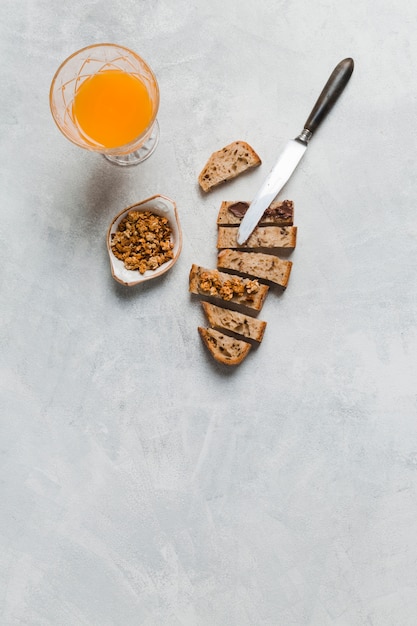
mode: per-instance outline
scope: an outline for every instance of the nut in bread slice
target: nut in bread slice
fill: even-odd
[[[292,226],[294,215],[294,203],[290,200],[284,200],[282,201],[273,201],[265,211],[257,226],[271,225],[280,226]],[[223,201],[218,214],[217,224],[222,226],[229,225],[239,225],[249,207],[250,203],[245,201]]]
[[[267,254],[259,252],[247,252],[231,249],[224,249],[219,252],[217,262],[217,268],[233,271],[260,279],[278,285],[283,288],[287,287],[292,267],[291,261],[281,259],[273,254]]]
[[[269,289],[267,285],[261,284],[255,279],[243,278],[238,276],[220,272],[216,269],[207,269],[193,264],[190,271],[189,280],[189,291],[195,294],[214,298],[223,302],[221,303],[229,303],[243,306],[255,311],[260,311],[262,307]]]
[[[249,169],[257,166],[261,164],[261,159],[254,150],[247,142],[241,141],[235,141],[212,154],[198,177],[199,184],[203,191],[207,192],[214,187],[222,183],[232,179]]]
[[[297,227],[293,226],[267,226],[263,227],[259,226],[255,228],[253,232],[245,243],[240,245],[237,242],[238,227],[219,226],[218,231],[217,249],[233,248],[254,249],[261,249],[266,248],[270,249],[289,248],[295,248],[296,244]]]
[[[198,327],[198,330],[206,346],[216,361],[229,366],[237,365],[241,363],[250,351],[251,345],[246,341],[237,339],[211,328],[206,328]]]
[[[208,302],[201,302],[202,306],[211,327],[221,332],[234,333],[240,336],[259,343],[262,341],[266,326],[266,322],[262,321],[239,312],[235,311],[212,304]]]

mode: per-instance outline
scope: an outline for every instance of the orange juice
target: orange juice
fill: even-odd
[[[73,105],[73,114],[77,124],[84,135],[106,148],[112,148],[124,146],[143,133],[148,126],[152,118],[153,109],[149,94],[143,82],[138,78],[121,70],[106,70],[93,75],[85,80],[75,93]]]

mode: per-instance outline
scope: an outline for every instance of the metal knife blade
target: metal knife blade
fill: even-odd
[[[298,137],[288,142],[275,165],[265,181],[255,196],[243,218],[238,231],[237,240],[238,246],[245,243],[257,225],[265,210],[278,194],[291,176],[306,151],[309,141],[313,134],[332,108],[346,86],[354,69],[353,59],[347,57],[337,65],[330,76],[311,112],[304,126],[303,130]]]
[[[256,195],[245,214],[238,231],[237,241],[239,245],[243,244],[249,237],[257,225],[265,210],[271,203],[288,180],[303,156],[307,148],[307,144],[295,139],[288,142],[277,162]]]

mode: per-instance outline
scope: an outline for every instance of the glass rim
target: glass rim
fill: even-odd
[[[137,53],[124,45],[106,42],[87,45],[77,50],[64,59],[55,72],[52,79],[49,91],[49,104],[51,113],[55,123],[62,134],[70,141],[79,147],[92,151],[98,152],[102,154],[116,155],[126,154],[139,148],[138,142],[145,138],[151,131],[155,123],[159,109],[160,97],[159,85],[155,74],[145,59]],[[142,133],[126,144],[110,148],[91,145],[87,145],[78,142],[64,131],[56,117],[54,111],[53,103],[54,99],[53,92],[58,77],[63,68],[75,57],[81,53],[96,48],[103,48],[101,47],[113,48],[117,48],[130,54],[144,64],[152,77],[156,88],[156,101],[155,112],[149,124]]]

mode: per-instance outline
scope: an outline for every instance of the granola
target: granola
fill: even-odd
[[[219,296],[226,300],[231,300],[236,296],[242,296],[246,293],[248,301],[252,299],[251,296],[259,291],[259,282],[256,280],[243,280],[236,276],[231,276],[231,278],[226,280],[221,280],[219,274],[216,270],[212,271],[202,271],[200,279],[200,286],[201,290],[211,296]]]
[[[111,247],[113,253],[116,257],[124,262],[124,266],[129,270],[138,270],[142,275],[148,270],[154,270],[173,257],[172,229],[167,218],[148,211],[143,212],[132,210],[120,221],[117,232],[112,234]]]

